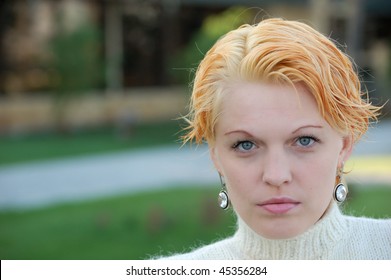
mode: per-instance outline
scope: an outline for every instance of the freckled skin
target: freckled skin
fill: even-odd
[[[315,99],[304,87],[296,84],[296,91],[292,87],[258,83],[241,82],[236,84],[225,93],[221,106],[221,114],[216,124],[214,145],[210,147],[211,156],[215,166],[226,181],[228,194],[235,211],[257,233],[267,238],[276,239],[291,238],[306,231],[319,220],[331,203],[337,169],[350,156],[352,145],[351,137],[342,136],[329,125],[319,113]],[[289,198],[296,202],[295,207],[284,213],[271,213],[260,205],[267,200],[280,197]]]

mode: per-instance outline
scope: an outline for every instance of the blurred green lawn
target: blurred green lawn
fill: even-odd
[[[204,188],[177,188],[164,191],[150,192],[134,195],[126,195],[118,197],[79,203],[75,203],[24,212],[0,213],[0,259],[143,259],[160,253],[165,254],[169,251],[176,251],[184,249],[190,246],[224,236],[232,232],[233,219],[231,214],[221,212],[214,203],[216,193]]]
[[[160,191],[129,195],[85,202],[73,203],[41,209],[18,212],[0,213],[0,259],[146,259],[152,256],[169,254],[169,252],[180,252],[202,244],[206,244],[232,234],[235,229],[235,220],[231,211],[223,211],[218,208],[215,200],[218,189],[196,187],[190,188],[177,187]],[[351,195],[344,207],[344,211],[358,216],[363,215],[380,218],[385,217],[391,217],[391,205],[389,201],[391,190],[390,186],[372,186],[367,188],[351,186]]]

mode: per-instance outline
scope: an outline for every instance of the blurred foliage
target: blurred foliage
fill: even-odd
[[[91,89],[102,87],[104,79],[103,72],[103,61],[100,48],[101,42],[101,32],[95,24],[86,22],[78,28],[72,31],[62,31],[57,33],[52,42],[51,47],[54,56],[52,66],[55,72],[54,81],[55,92],[61,97],[71,94],[79,94]]]
[[[85,202],[72,203],[35,210],[0,213],[0,259],[7,259],[148,259],[155,256],[187,251],[202,244],[207,244],[231,235],[235,230],[235,218],[232,211],[223,211],[219,209],[215,198],[218,192],[217,187],[202,188],[198,187],[177,187],[155,192],[149,192],[133,195],[122,195],[117,197]],[[362,215],[381,218],[391,217],[391,212],[389,200],[391,193],[390,186],[363,186],[352,189],[348,199],[344,206],[344,212],[358,216]]]
[[[248,23],[253,19],[253,15],[250,9],[242,7],[233,7],[221,13],[207,17],[204,21],[201,28],[193,35],[188,44],[182,51],[171,58],[169,68],[173,69],[171,72],[175,80],[183,84],[187,84],[194,79],[192,75],[200,62],[206,53],[220,37],[229,31],[238,27],[243,24]]]
[[[57,107],[55,113],[57,133],[65,134],[69,133],[70,128],[64,120],[65,110],[68,101],[72,95],[78,95],[102,87],[104,82],[104,74],[103,59],[100,52],[101,36],[101,32],[94,23],[86,21],[76,29],[71,31],[59,29],[51,44],[51,48],[53,53],[53,61],[51,67],[54,71],[54,77],[53,81],[55,97]]]

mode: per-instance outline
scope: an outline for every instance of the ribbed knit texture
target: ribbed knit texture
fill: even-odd
[[[267,239],[260,236],[247,226],[245,222],[238,218],[238,229],[234,236],[197,249],[189,253],[173,255],[165,259],[191,260],[218,259],[222,260],[225,259],[291,259],[295,260],[308,259],[325,259],[332,260],[345,259],[349,260],[362,259],[386,259],[391,260],[391,219],[383,220],[379,220],[367,218],[344,216],[336,205],[332,205],[324,217],[306,232],[293,238],[278,240]]]

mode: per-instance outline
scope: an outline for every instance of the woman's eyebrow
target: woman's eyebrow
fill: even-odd
[[[321,125],[306,125],[302,126],[296,129],[291,133],[294,134],[297,132],[302,129],[309,128],[316,128],[320,129],[324,127]]]
[[[239,129],[237,130],[229,131],[224,134],[225,135],[235,134],[236,133],[245,134],[251,137],[253,137],[253,135],[247,131],[245,130]],[[305,125],[298,128],[293,131],[292,134],[296,133],[297,132],[302,129],[309,128],[316,128],[321,129],[324,127],[321,125],[315,125],[309,124],[311,125]]]
[[[234,131],[229,131],[224,134],[224,135],[228,135],[236,133],[246,134],[247,135],[252,137],[254,136],[250,133],[244,130],[232,130]]]

